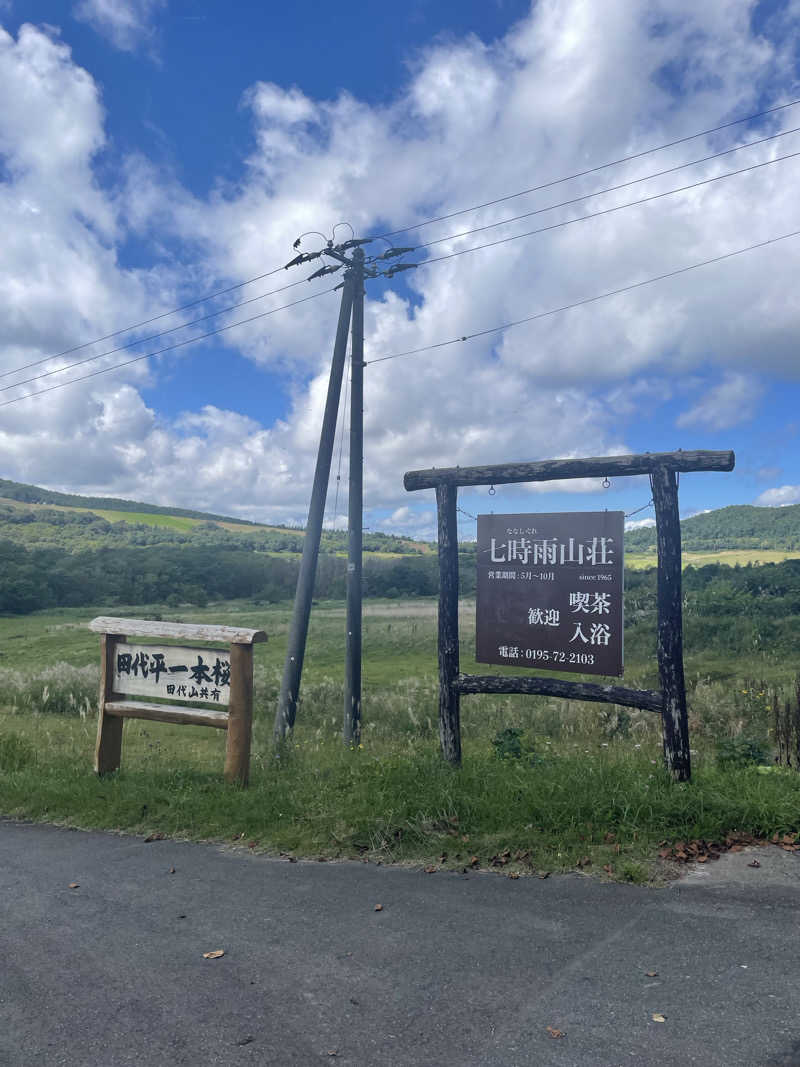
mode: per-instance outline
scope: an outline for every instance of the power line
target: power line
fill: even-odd
[[[526,237],[549,231],[579,222],[609,214],[631,207],[636,206],[679,193],[691,190],[730,177],[750,172],[775,163],[800,156],[799,151],[754,164],[720,175],[713,176],[678,188],[651,195],[622,205],[617,205],[581,216],[577,218],[564,220],[508,237],[451,253],[423,261],[417,266],[422,267],[480,250],[493,247]],[[299,281],[280,288],[272,292],[241,302],[230,307],[201,317],[191,322],[154,335],[150,338],[142,339],[83,360],[76,362],[65,367],[51,370],[5,387],[0,387],[0,392],[9,390],[44,378],[56,373],[60,373],[97,360],[118,351],[132,347],[136,344],[143,343],[148,340],[152,340],[184,328],[247,304],[293,287],[303,283]],[[99,374],[127,366],[134,362],[181,347],[196,341],[202,340],[231,328],[256,320],[279,310],[287,308],[333,291],[332,290],[324,290],[309,297],[296,301],[277,309],[257,315],[197,336],[176,344],[162,348],[116,365],[111,368],[106,368],[93,374],[83,376],[73,379],[63,385],[71,384]],[[629,290],[691,270],[742,253],[775,241],[782,240],[795,234],[790,234],[742,249],[726,255],[681,269],[628,287],[572,304],[531,317],[534,319],[579,305],[583,303],[588,303],[609,296],[616,295]],[[458,340],[466,340],[483,334],[472,334],[468,338],[464,337],[436,345],[409,351],[397,355],[410,355],[446,344],[454,343]],[[488,334],[520,323],[512,323],[483,332]],[[1,407],[28,397],[19,397],[8,401],[0,402]],[[381,362],[396,356],[390,356],[368,361],[372,363]],[[35,396],[52,390],[46,389],[28,396]],[[530,319],[518,320],[521,322],[532,321]],[[480,229],[486,229],[492,227],[483,227]],[[59,388],[59,385],[51,388]],[[515,220],[504,220],[509,222]],[[444,240],[455,238],[445,238]],[[437,241],[431,243],[441,243]],[[577,199],[586,199],[582,197]],[[457,237],[462,235],[453,235]],[[561,205],[553,205],[556,207]],[[535,214],[539,212],[531,212]],[[2,377],[7,375],[0,375]]]
[[[570,206],[593,197],[613,192],[693,166],[751,147],[800,131],[800,126],[709,155],[612,186],[586,193],[581,196],[543,207],[486,225],[477,227],[415,246],[414,251],[460,238],[563,207]],[[716,177],[726,177],[740,172],[736,171]],[[657,195],[669,195],[669,192]]]
[[[490,247],[619,211],[646,203],[770,165],[800,155],[800,151],[754,164],[677,188],[648,196],[634,201],[589,213],[574,219],[564,220],[505,238],[423,261],[417,266],[424,266]],[[304,283],[304,279],[205,315],[194,320],[98,354],[0,388],[1,393],[86,364],[188,327]],[[439,239],[416,247],[424,248],[466,236],[584,200],[589,197],[615,191],[648,179],[657,177],[728,154],[740,148],[731,149],[612,187],[481,227]],[[764,138],[740,147],[751,147],[784,134]],[[24,368],[0,374],[1,379]],[[34,366],[48,360],[41,360],[28,366]],[[784,133],[799,132],[800,127]]]
[[[241,288],[247,285],[264,279],[280,271],[284,267],[277,267],[269,271],[223,289],[214,292],[173,309],[105,335],[50,355],[39,360],[19,367],[12,371],[5,372],[1,377],[11,374],[72,353],[101,342],[142,327],[164,318]]]
[[[553,230],[617,212],[632,207],[640,205],[717,182],[727,178],[756,170],[773,164],[800,156],[800,151],[798,151],[705,179],[674,189],[655,194],[630,202],[586,214],[573,219],[564,220],[480,245],[446,254],[420,262],[417,266],[422,267],[470,253]]]
[[[624,156],[617,159],[510,194],[476,205],[435,217],[413,225],[376,235],[375,239],[385,239],[464,214],[491,206],[596,173],[601,170],[640,158],[716,132],[766,116],[800,104],[800,98],[790,101],[738,119],[635,153]]]
[[[382,234],[371,239],[385,239],[470,212],[475,211],[595,173],[606,168],[628,162],[725,129],[771,115],[799,104],[800,98],[689,135],[568,175],[510,194]],[[93,339],[60,351],[0,374],[0,378],[37,366],[140,328],[271,276],[281,271],[285,266],[277,266],[270,270],[230,286],[210,293],[172,309]]]
[[[335,287],[311,295],[259,314],[168,346],[138,356],[110,367],[101,369],[37,391],[29,394],[0,402],[1,407],[39,396],[94,377],[120,369],[142,360],[150,358],[205,339],[244,324],[258,320],[275,313],[298,305],[335,291]]]
[[[249,299],[212,312],[191,321],[128,343],[97,354],[5,386],[0,386],[0,392],[8,391],[20,386],[85,365],[105,357],[166,336],[177,331],[188,328],[209,319],[284,291],[304,283],[305,279],[301,280]],[[10,371],[0,374],[0,379],[15,373],[24,368],[17,368],[17,371]],[[42,360],[37,363],[46,362]],[[56,357],[47,357],[51,359]]]
[[[467,341],[501,331],[621,294],[710,265],[795,237],[800,236],[800,229],[772,238],[656,276],[609,291],[589,297],[491,328],[464,335],[445,341],[380,357],[367,361],[368,365],[413,355]]]

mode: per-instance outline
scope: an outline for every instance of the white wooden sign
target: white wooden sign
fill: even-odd
[[[112,653],[113,672],[112,691],[119,694],[166,698],[188,703],[200,703],[227,706],[230,700],[230,649],[212,649],[171,646],[139,645],[116,641]]]

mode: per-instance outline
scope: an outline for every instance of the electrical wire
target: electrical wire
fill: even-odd
[[[773,164],[800,156],[798,151],[709,178],[674,189],[655,194],[630,202],[586,214],[573,219],[564,220],[497,240],[428,259],[416,264],[420,268],[470,253],[560,228],[607,215],[632,207],[652,202],[659,199],[705,186],[724,179],[753,171]]]
[[[693,166],[794,133],[800,132],[800,126],[791,129],[728,149],[615,185],[587,193],[574,198],[546,206],[521,214],[434,240],[415,246],[414,251],[457,239],[563,207],[571,206],[593,197],[613,192]],[[736,171],[716,177],[724,177],[740,172]],[[658,195],[670,195],[666,193]]]
[[[50,386],[32,393],[0,402],[0,407],[37,397],[58,389],[107,373],[126,367],[134,363],[186,346],[227,331],[235,327],[258,320],[275,313],[298,305],[335,291],[336,287],[333,287],[248,318],[238,321],[208,332],[151,352],[140,355],[111,367],[103,368],[78,377],[65,382]]]
[[[0,375],[4,377],[8,375],[72,353],[101,342],[142,327],[169,316],[188,309],[273,275],[283,269],[282,265],[264,273],[228,287],[211,293],[173,309],[105,335],[50,355],[31,363],[26,364]]]
[[[373,239],[385,239],[474,211],[491,206],[596,173],[601,170],[635,160],[643,157],[731,127],[755,120],[800,104],[800,98],[764,110],[660,145],[621,157],[617,159],[510,194],[486,202],[432,218],[412,225],[377,235]]]
[[[433,344],[380,357],[367,361],[370,365],[417,354],[481,337],[553,315],[627,292],[747,253],[800,235],[800,229],[785,234],[746,246],[718,256],[682,267],[666,273],[551,309],[494,327]]]
[[[721,124],[611,161],[482,203],[375,236],[373,240],[386,240],[390,237],[501,203],[582,177],[596,173],[604,169],[627,162],[748,122],[771,115],[800,104],[800,98]],[[55,353],[1,374],[0,378],[31,368],[143,327],[273,275],[283,270],[285,266],[277,266],[270,270],[230,286],[210,293],[172,309],[93,339]]]
[[[277,289],[229,306],[166,330],[150,335],[72,363],[42,373],[5,386],[0,386],[0,393],[11,390],[15,388],[95,361],[105,357],[166,336],[177,331],[188,328],[209,319],[276,294],[305,283],[305,278]],[[0,379],[15,372],[11,371],[0,375]],[[51,359],[56,357],[47,357]]]
[[[686,185],[677,189],[664,191],[635,201],[589,213],[574,219],[563,220],[527,232],[423,261],[419,266],[424,266],[468,253],[587,220],[690,190],[717,181],[798,156],[800,152],[795,152]],[[218,310],[167,330],[131,342],[58,368],[53,369],[6,386],[0,386],[1,393],[95,361],[109,355],[146,343],[259,300],[305,283],[304,279]],[[438,239],[418,247],[423,248],[453,240],[584,200],[589,197],[615,191],[648,179],[661,176],[738,150],[728,150],[688,163],[567,201],[461,233]],[[740,147],[749,147],[774,138],[770,136]],[[0,379],[16,372],[11,371],[0,375]],[[799,127],[785,133],[798,132]]]

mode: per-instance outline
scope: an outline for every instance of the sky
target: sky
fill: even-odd
[[[612,5],[583,0],[411,0],[404,4],[224,4],[210,0],[0,0],[0,476],[76,493],[115,496],[272,522],[303,525],[307,514],[338,309],[337,276],[306,282],[316,264],[284,270],[299,235],[310,252],[331,236],[393,234],[418,269],[367,283],[365,315],[365,527],[429,540],[436,535],[433,491],[405,493],[402,474],[409,469],[691,449],[735,450],[734,472],[686,474],[679,485],[683,516],[732,504],[783,505],[800,502],[800,289],[800,0],[616,0]],[[634,523],[653,521],[646,479],[623,478],[460,490],[460,537],[472,539],[477,514],[623,509]],[[336,437],[326,525],[346,524],[347,433]],[[461,342],[454,339],[534,316],[533,321]],[[222,326],[224,332],[194,343],[179,343]],[[716,132],[687,137],[770,110]]]

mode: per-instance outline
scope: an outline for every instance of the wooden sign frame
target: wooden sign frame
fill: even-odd
[[[681,539],[678,503],[678,474],[686,471],[732,471],[736,462],[733,451],[685,451],[555,460],[486,466],[445,468],[405,472],[404,485],[407,491],[435,488],[438,518],[439,592],[438,644],[439,678],[439,726],[442,757],[456,766],[461,763],[460,696],[479,693],[534,694],[623,705],[661,713],[665,766],[676,780],[689,781],[691,772],[683,658],[681,575]],[[649,474],[655,511],[658,555],[658,660],[661,691],[635,690],[623,687],[536,677],[476,676],[459,673],[457,495],[459,487],[595,477],[629,476]]]
[[[253,690],[253,644],[267,641],[264,631],[224,626],[211,626],[104,617],[98,617],[89,624],[89,629],[101,634],[101,675],[98,718],[98,728],[94,770],[100,775],[116,771],[121,764],[122,729],[125,718],[137,718],[176,724],[203,725],[227,730],[224,780],[245,786],[248,782],[252,724]],[[116,651],[129,637],[214,642],[228,645],[230,657],[230,693],[226,710],[204,707],[197,704],[165,704],[130,699],[113,688]],[[197,648],[191,650],[201,656],[215,649]]]

